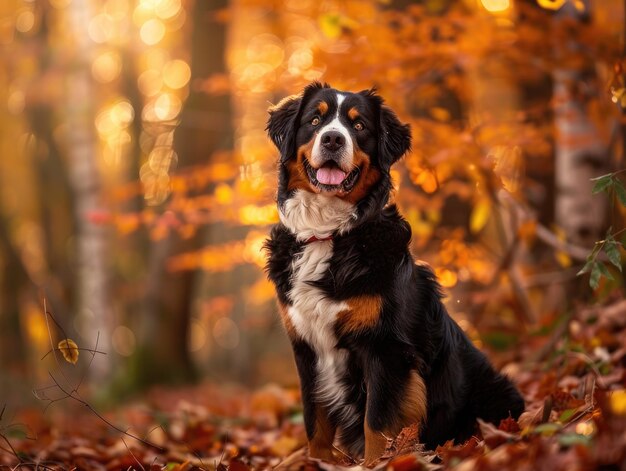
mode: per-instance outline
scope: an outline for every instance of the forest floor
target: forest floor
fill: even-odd
[[[309,470],[362,469],[347,457],[334,465],[307,458],[305,434],[298,392],[271,384],[253,392],[237,386],[204,384],[183,389],[153,389],[142,398],[142,402],[130,403],[98,417],[87,404],[68,398],[69,407],[52,407],[43,415],[41,408],[19,411],[9,422],[0,409],[0,469],[109,470],[197,470],[300,469]],[[526,400],[526,411],[518,421],[507,419],[497,427],[484,423],[478,424],[475,437],[463,444],[448,443],[433,451],[424,451],[417,442],[415,428],[408,428],[388,443],[387,451],[376,469],[413,470],[558,470],[626,469],[626,301],[621,300],[606,306],[582,309],[548,336],[540,338],[527,337],[518,356],[526,360],[507,364],[504,370],[518,385]]]

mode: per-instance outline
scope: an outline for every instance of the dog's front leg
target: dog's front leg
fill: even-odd
[[[316,368],[317,358],[314,352],[308,344],[301,340],[293,340],[292,344],[301,387],[305,426],[309,445],[309,455],[314,458],[330,461],[334,461],[333,452],[333,444],[336,428],[329,416],[327,409],[316,401],[315,392],[317,373]]]
[[[366,376],[367,389],[366,413],[364,426],[365,444],[364,465],[371,468],[383,455],[390,439],[394,439],[403,428],[413,424],[422,424],[426,418],[426,388],[423,380],[419,373],[396,356],[391,353],[383,358],[375,356],[369,359]]]

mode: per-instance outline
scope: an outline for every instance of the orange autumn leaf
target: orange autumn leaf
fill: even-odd
[[[77,344],[72,340],[68,338],[60,341],[57,346],[64,358],[67,362],[72,364],[76,364],[79,356],[79,350]]]

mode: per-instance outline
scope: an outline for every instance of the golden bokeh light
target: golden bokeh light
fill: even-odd
[[[177,59],[178,60],[173,60],[166,63],[163,68],[163,82],[169,87],[173,89],[179,89],[187,85],[191,77],[191,70],[189,66],[185,61]]]
[[[109,15],[113,18],[118,21],[122,21],[128,16],[130,8],[130,3],[126,0],[108,0],[104,5],[104,12]]]
[[[14,90],[10,91],[7,101],[7,108],[9,112],[15,115],[19,114],[24,110],[25,106],[25,95],[23,91],[19,89]]]
[[[284,57],[284,46],[281,40],[276,35],[265,33],[267,34],[256,35],[249,43],[246,52],[247,59],[251,62],[261,62],[269,65],[273,68],[277,68],[282,64]]]
[[[136,338],[134,332],[129,328],[123,325],[119,325],[113,331],[111,339],[112,345],[116,352],[121,355],[126,357],[130,356],[134,353],[136,346]]]
[[[510,0],[480,0],[483,7],[488,11],[492,13],[500,13],[504,12],[510,8],[511,4]]]
[[[587,422],[580,422],[576,425],[575,429],[577,434],[588,436],[594,434],[595,430],[595,426],[593,422],[589,421],[585,421]]]
[[[141,26],[140,31],[140,35],[141,39],[145,44],[150,45],[154,45],[160,42],[164,38],[166,30],[165,26],[161,20],[153,18],[147,21]]]
[[[313,63],[313,54],[311,50],[307,47],[298,49],[291,54],[288,61],[288,71],[293,75],[300,75],[311,67]]]
[[[139,89],[144,96],[150,97],[154,96],[159,93],[162,89],[163,83],[161,75],[159,71],[155,69],[149,69],[141,73],[137,81]]]
[[[96,16],[89,22],[88,29],[88,34],[91,39],[98,44],[102,44],[112,39],[115,31],[115,23],[113,19],[110,15],[102,13]]]
[[[154,113],[157,119],[162,121],[171,120],[177,117],[182,107],[182,102],[177,96],[169,93],[163,93],[154,101]]]
[[[236,78],[238,87],[243,90],[247,90],[254,93],[263,93],[270,89],[272,84],[275,82],[276,76],[274,69],[270,64],[264,63],[256,63],[244,64],[241,68],[235,69],[233,74]]]
[[[110,113],[111,119],[115,125],[121,128],[128,126],[134,117],[134,109],[130,102],[126,100],[121,100],[111,107]]]
[[[27,33],[32,29],[35,24],[35,17],[34,12],[30,9],[22,9],[17,15],[15,25],[16,30],[22,33]]]
[[[227,317],[222,317],[215,322],[213,329],[213,337],[218,345],[225,349],[234,349],[239,345],[240,339],[240,330],[236,323],[231,319]]]
[[[95,125],[98,132],[102,138],[107,139],[111,137],[111,135],[119,133],[122,130],[127,127],[134,117],[134,110],[131,104],[125,100],[121,100],[113,104],[102,109],[97,115],[95,121]]]
[[[119,53],[112,51],[107,51],[97,56],[93,61],[91,71],[95,80],[103,84],[111,82],[120,76],[122,68],[122,61]]]
[[[165,20],[172,18],[181,12],[181,0],[162,0],[155,3],[157,3],[154,7],[154,11],[156,15],[160,18]]]
[[[175,95],[168,93],[164,93],[159,95],[152,101],[145,106],[143,110],[142,117],[144,121],[149,122],[170,121],[176,118],[181,110],[182,106],[182,101]]]

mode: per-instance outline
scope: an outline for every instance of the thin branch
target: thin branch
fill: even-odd
[[[77,347],[76,350],[89,352],[93,354],[98,354],[107,355],[107,352],[92,349],[88,348],[83,348]],[[54,351],[60,351],[65,349],[54,348],[54,349],[49,350],[39,361],[43,360]]]
[[[544,226],[540,224],[537,224],[536,229],[536,235],[540,240],[548,245],[566,253],[573,258],[579,261],[586,261],[592,250],[563,241],[558,238],[554,233]],[[606,260],[606,257],[602,257],[602,253],[597,255],[602,260]]]
[[[23,461],[19,456],[17,452],[12,445],[8,439],[4,434],[0,433],[0,439],[2,439],[8,446],[11,450],[12,454],[15,456],[19,463],[22,463]]]
[[[91,351],[92,355],[90,360],[86,369],[75,388],[76,392],[78,390],[87,376],[87,372],[90,370],[95,357],[95,353],[98,352],[97,350],[99,343],[100,332],[98,331],[95,345],[93,351]]]
[[[88,409],[101,420],[111,428],[121,433],[161,452],[165,451],[163,448],[149,441],[145,440],[118,427],[106,419],[87,402],[78,396],[74,395],[75,390],[71,392],[73,393],[68,393],[58,382],[54,377],[51,372],[48,372],[49,375],[62,392],[66,394],[67,398],[71,398],[78,402],[84,406]]]
[[[145,471],[145,469],[141,462],[139,461],[127,444],[123,438],[123,436],[121,439],[123,443],[127,450],[135,461],[143,471]]]

